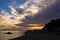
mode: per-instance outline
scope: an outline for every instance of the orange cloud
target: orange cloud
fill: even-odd
[[[23,28],[23,30],[40,30],[45,26],[38,24],[28,24],[28,27]]]

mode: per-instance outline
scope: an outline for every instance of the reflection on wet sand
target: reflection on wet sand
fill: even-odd
[[[0,31],[0,40],[7,40],[18,37],[24,35],[23,33],[25,32],[23,31],[24,32],[20,31]],[[13,33],[9,35],[10,34],[4,34],[8,32],[9,32]]]

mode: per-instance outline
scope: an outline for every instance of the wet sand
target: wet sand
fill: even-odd
[[[8,40],[14,38],[19,37],[23,35],[25,34],[22,34],[26,31],[0,31],[0,40]],[[13,34],[4,34],[8,32],[11,32]]]

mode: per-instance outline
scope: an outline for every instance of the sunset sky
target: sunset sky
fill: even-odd
[[[0,25],[4,24],[5,25],[10,25],[15,27],[20,26],[25,27],[29,24],[39,24],[44,25],[48,22],[53,19],[57,19],[60,18],[60,1],[58,0],[0,0]]]

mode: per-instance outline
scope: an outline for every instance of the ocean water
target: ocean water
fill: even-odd
[[[18,37],[25,35],[23,33],[26,31],[0,31],[0,40],[7,40]],[[11,32],[13,34],[6,34],[7,32]]]

